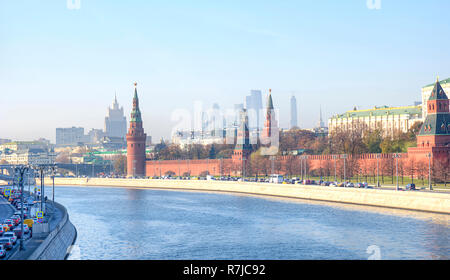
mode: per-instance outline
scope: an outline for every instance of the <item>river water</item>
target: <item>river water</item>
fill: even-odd
[[[110,260],[115,259],[151,260],[178,259],[249,259],[253,260],[296,259],[450,259],[450,216],[370,207],[364,207],[273,198],[210,193],[114,188],[72,187],[56,187],[56,200],[67,207],[71,220],[78,232],[77,242],[70,259]],[[49,187],[46,192],[51,199],[51,191]]]

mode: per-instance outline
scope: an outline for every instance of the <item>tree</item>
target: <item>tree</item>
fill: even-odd
[[[127,172],[127,157],[123,155],[119,155],[121,156],[117,156],[113,159],[114,171],[114,172],[121,175],[125,175]]]
[[[65,152],[61,152],[60,155],[59,153],[55,159],[56,162],[58,163],[62,163],[67,164],[71,163],[71,162],[70,158],[69,153]]]
[[[416,164],[416,170],[418,177],[418,178],[422,180],[422,185],[425,185],[425,178],[428,174],[429,170],[429,166],[428,163],[422,160],[423,161],[418,161]]]
[[[211,145],[211,148],[209,150],[209,159],[214,159],[216,158],[216,154],[215,145]]]
[[[432,175],[433,173],[433,179],[435,183],[437,182],[444,183],[445,187],[447,185],[447,181],[450,177],[450,170],[449,159],[441,158],[435,158],[433,162],[433,170]]]
[[[382,151],[380,146],[383,140],[382,133],[381,129],[377,129],[370,131],[363,136],[363,142],[366,147],[368,153],[381,153]]]
[[[345,129],[339,129],[333,130],[331,135],[332,139],[331,140],[332,152],[334,153],[349,154],[353,155],[367,152],[366,145],[364,144],[363,137],[364,133],[368,131],[367,127],[368,126],[361,122],[356,122],[351,124],[351,128]]]

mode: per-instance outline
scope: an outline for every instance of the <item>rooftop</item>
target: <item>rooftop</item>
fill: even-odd
[[[422,115],[422,106],[420,105],[418,106],[395,107],[381,106],[383,107],[376,107],[372,109],[347,111],[346,113],[333,116],[332,118],[353,118],[373,116],[398,115]]]
[[[440,81],[441,86],[450,86],[450,78]],[[430,87],[434,87],[435,83],[431,84],[430,84],[423,87],[423,89]]]

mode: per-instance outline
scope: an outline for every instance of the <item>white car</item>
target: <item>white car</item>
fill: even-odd
[[[16,245],[17,240],[17,236],[12,232],[7,232],[3,234],[3,237],[7,238],[11,238],[10,239],[14,245],[15,243]]]
[[[269,182],[272,183],[279,184],[283,183],[284,179],[282,175],[274,174],[272,175],[270,175]]]

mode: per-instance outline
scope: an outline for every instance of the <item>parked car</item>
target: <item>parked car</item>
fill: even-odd
[[[5,258],[6,256],[6,250],[4,245],[0,245],[0,258]]]
[[[413,184],[410,184],[406,185],[405,190],[416,190],[416,188],[415,184],[411,183]]]
[[[0,237],[0,245],[2,245],[8,250],[12,249],[13,248],[13,244],[10,238],[6,237],[2,237],[1,239]]]
[[[355,186],[352,182],[348,182],[345,186],[345,187],[354,188]]]
[[[269,181],[270,183],[281,184],[284,180],[283,176],[281,175],[275,174],[271,174],[273,175],[270,175]]]
[[[11,232],[7,232],[3,234],[3,237],[7,237],[10,238],[13,243],[13,245],[16,244],[17,240],[17,235],[16,237],[15,233]]]

